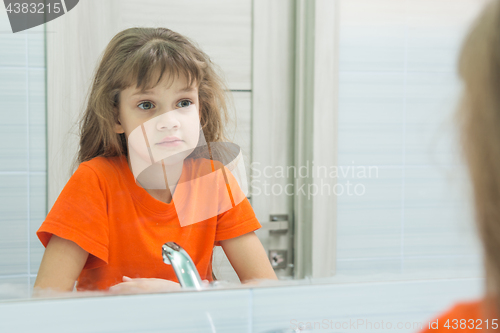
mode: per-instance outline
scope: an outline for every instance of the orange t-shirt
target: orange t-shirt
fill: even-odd
[[[104,290],[121,282],[124,275],[133,278],[160,278],[178,282],[172,266],[163,263],[161,247],[165,242],[174,241],[187,251],[195,264],[202,279],[212,280],[212,270],[211,266],[213,247],[220,245],[219,241],[236,237],[255,230],[261,227],[249,202],[246,198],[228,210],[203,221],[181,226],[176,213],[173,200],[168,204],[157,200],[136,183],[125,156],[111,158],[97,157],[89,161],[81,163],[62,191],[37,233],[41,242],[46,247],[52,234],[73,241],[90,254],[78,279],[77,290]],[[184,180],[196,177],[200,169],[206,169],[207,163],[213,169],[210,159],[185,159],[179,184]],[[219,189],[216,196],[228,189]]]
[[[447,312],[429,322],[420,333],[462,332],[491,332],[498,331],[500,327],[500,323],[499,316],[495,314],[494,305],[486,306],[486,300],[478,300],[476,301],[462,302],[455,305]]]

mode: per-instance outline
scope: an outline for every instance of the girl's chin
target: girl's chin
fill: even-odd
[[[165,165],[177,164],[177,163],[181,162],[194,151],[195,148],[186,149],[186,147],[180,148],[173,147],[166,149],[157,149],[156,147],[151,151],[154,163],[161,163],[162,159]],[[136,151],[128,156],[133,160],[137,159],[141,160],[140,164],[144,163],[151,164],[151,157],[148,151],[142,151],[138,152]]]
[[[154,155],[155,157],[155,161],[160,164],[162,160],[164,165],[172,165],[177,164],[184,161],[186,157],[190,155],[193,150],[188,150],[190,151],[183,150],[183,151],[172,154],[162,154]]]

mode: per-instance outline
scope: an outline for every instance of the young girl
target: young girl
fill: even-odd
[[[221,163],[213,160],[211,146],[225,141],[223,124],[227,114],[224,86],[208,56],[181,35],[164,28],[130,28],[119,33],[109,42],[95,76],[88,103],[81,125],[80,147],[78,157],[79,166],[66,185],[36,235],[46,248],[35,284],[35,291],[47,289],[72,291],[77,280],[77,290],[107,290],[125,292],[133,290],[162,291],[179,288],[173,268],[162,261],[161,245],[173,240],[186,250],[192,259],[202,279],[212,281],[211,263],[214,246],[221,245],[242,283],[254,279],[277,279],[263,247],[253,231],[261,227],[248,201],[244,196],[237,200],[237,183]],[[206,176],[222,171],[231,201],[224,209],[221,189],[212,192]],[[208,155],[199,152],[207,146]]]
[[[500,330],[500,176],[500,7],[500,0],[492,0],[475,22],[465,41],[460,56],[459,71],[464,83],[464,91],[459,116],[464,151],[472,183],[477,226],[483,247],[486,278],[484,298],[455,304],[451,309],[437,318],[432,319],[430,328],[427,324],[422,332],[491,332]]]

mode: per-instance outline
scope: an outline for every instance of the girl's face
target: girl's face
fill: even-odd
[[[116,133],[125,133],[128,145],[130,162],[134,164],[133,160],[138,158],[147,163],[152,164],[162,160],[167,164],[173,164],[184,160],[197,146],[200,134],[200,124],[198,90],[197,86],[187,87],[187,79],[181,76],[172,81],[165,78],[155,87],[148,91],[141,91],[135,87],[130,87],[120,92],[119,115],[119,122],[116,126]]]

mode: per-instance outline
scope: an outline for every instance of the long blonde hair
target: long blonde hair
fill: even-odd
[[[464,82],[464,91],[458,117],[460,125],[462,145],[467,162],[472,184],[477,225],[482,242],[485,256],[487,298],[496,303],[498,310],[500,306],[498,295],[500,290],[500,1],[496,0],[489,3],[482,13],[476,20],[467,37],[462,49],[459,61],[459,72]]]
[[[118,119],[119,92],[131,86],[146,90],[156,86],[166,74],[170,79],[183,74],[188,80],[189,87],[194,83],[198,85],[200,108],[200,122],[207,142],[220,142],[227,141],[225,126],[228,120],[228,96],[226,86],[218,68],[213,64],[208,56],[184,36],[165,28],[129,28],[115,35],[106,48],[95,74],[90,92],[86,109],[80,122],[80,143],[77,164],[99,156],[112,157],[128,153],[125,135],[115,133],[114,129]]]

